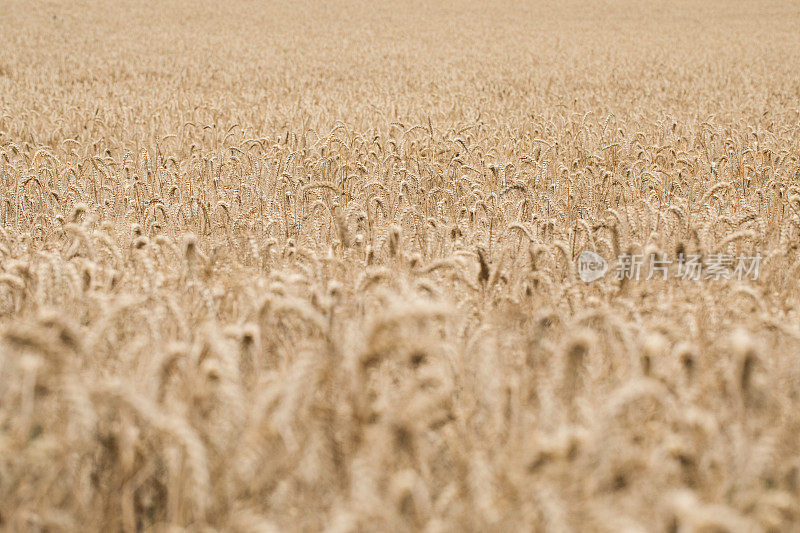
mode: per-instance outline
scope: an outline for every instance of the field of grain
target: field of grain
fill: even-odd
[[[792,2],[538,2],[193,2],[5,1],[0,6],[0,527],[9,531],[428,531],[800,531],[800,102],[800,6]],[[714,276],[711,264],[722,258],[761,258],[749,276]],[[590,283],[580,280],[578,256],[588,249],[609,263],[608,274]],[[619,256],[644,258],[642,277],[616,275]],[[695,279],[684,276],[689,256],[708,269]],[[653,258],[669,260],[664,276],[646,276]]]

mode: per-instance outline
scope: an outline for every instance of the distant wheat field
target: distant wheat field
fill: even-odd
[[[433,2],[143,2],[0,2],[0,531],[430,532],[591,531],[735,532],[800,530],[800,6],[792,2]]]

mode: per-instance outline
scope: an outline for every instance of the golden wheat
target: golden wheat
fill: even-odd
[[[420,2],[226,3],[11,2],[2,6],[0,60],[0,529],[11,531],[800,531],[800,408],[800,290],[800,143],[798,7],[788,2],[611,2],[551,4]],[[586,250],[605,260],[609,272],[590,283],[579,278]],[[640,279],[614,270],[624,257],[642,259]],[[758,255],[759,271],[720,271]]]

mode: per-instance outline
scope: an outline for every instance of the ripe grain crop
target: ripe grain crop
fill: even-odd
[[[800,9],[792,2],[636,2],[625,0],[586,3],[378,2],[49,2],[8,0],[0,8],[0,527],[13,531],[800,531],[800,300],[800,36]],[[758,276],[683,279],[694,258],[761,257]],[[621,255],[672,259],[662,276],[615,276],[615,263]],[[578,258],[585,249],[600,255],[611,270],[595,282],[581,281]]]

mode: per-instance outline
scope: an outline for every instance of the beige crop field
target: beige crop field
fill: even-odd
[[[587,3],[375,2],[36,2],[5,0],[0,12],[0,531],[437,531],[800,531],[800,6],[790,2],[661,3],[614,0]]]

